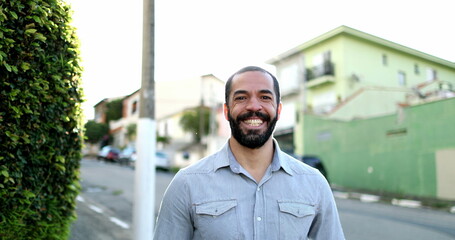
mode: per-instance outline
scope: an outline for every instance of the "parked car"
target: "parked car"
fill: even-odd
[[[120,157],[120,162],[129,164],[133,166],[135,166],[135,161],[136,163],[137,157],[136,151],[135,149],[131,147],[127,147],[121,152]],[[163,152],[159,151],[157,151],[155,155],[156,156],[155,160],[156,160],[155,164],[157,169],[165,170],[169,170],[170,168],[170,160],[167,154]]]
[[[292,155],[293,157],[314,168],[318,169],[324,176],[327,180],[329,180],[327,171],[326,171],[322,161],[319,157],[312,155],[308,155],[300,156],[293,154]]]
[[[156,154],[156,168],[158,169],[165,170],[169,170],[170,168],[170,160],[167,154],[163,152],[157,151]]]
[[[133,163],[136,161],[137,157],[136,151],[134,147],[125,147],[121,152],[119,156],[119,162],[122,164],[128,164],[128,165]]]
[[[99,152],[97,156],[97,160],[98,159],[106,160],[114,162],[118,161],[120,152],[120,150],[114,147],[107,145],[109,146],[104,146]]]

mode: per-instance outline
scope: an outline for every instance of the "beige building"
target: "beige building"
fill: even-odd
[[[158,136],[162,137],[166,137],[170,139],[170,144],[163,145],[159,144],[157,149],[162,149],[171,155],[175,165],[180,166],[184,166],[198,160],[207,154],[209,149],[216,149],[221,141],[217,141],[218,137],[213,137],[214,131],[207,137],[202,138],[203,146],[197,146],[193,144],[192,134],[182,130],[179,121],[185,111],[200,106],[204,106],[212,109],[212,118],[211,127],[212,131],[217,128],[214,120],[217,108],[224,103],[224,82],[211,74],[199,77],[180,80],[160,82],[156,85],[156,109],[157,131]],[[212,141],[207,141],[208,137]],[[186,154],[187,159],[183,158]]]
[[[158,143],[157,150],[163,151],[169,154],[174,162],[174,165],[184,166],[200,158],[207,153],[208,149],[216,149],[225,142],[226,136],[216,137],[218,131],[216,121],[217,113],[224,102],[224,82],[211,74],[198,77],[185,79],[166,81],[159,81],[155,82],[155,119],[157,123],[157,136],[170,139],[168,144]],[[121,148],[128,146],[135,146],[135,137],[128,134],[128,127],[137,124],[139,118],[140,100],[140,91],[138,90],[127,96],[123,97],[123,109],[122,118],[109,122],[110,133],[113,137],[113,141],[112,145]],[[192,134],[182,130],[179,122],[181,117],[186,110],[194,108],[200,106],[205,106],[212,110],[211,135],[202,139],[203,144],[202,148],[193,146],[192,138]],[[95,121],[100,122],[106,122],[106,103],[119,98],[111,99],[104,99],[95,105]],[[194,152],[189,154],[190,158],[183,161],[183,152]],[[212,139],[207,142],[207,138]]]

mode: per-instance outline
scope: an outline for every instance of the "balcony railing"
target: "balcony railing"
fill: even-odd
[[[322,64],[315,66],[311,68],[307,68],[306,71],[306,81],[310,81],[314,79],[316,79],[323,76],[333,76],[335,75],[334,68],[334,64],[331,62],[327,61]]]

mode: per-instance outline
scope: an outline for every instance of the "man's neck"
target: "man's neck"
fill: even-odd
[[[253,149],[243,146],[239,143],[232,136],[229,141],[230,146],[231,150],[237,161],[242,167],[252,175],[255,180],[259,183],[272,161],[274,152],[274,145],[272,137],[261,147],[256,149]]]

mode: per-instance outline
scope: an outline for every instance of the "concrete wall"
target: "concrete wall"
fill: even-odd
[[[437,195],[439,198],[450,199],[455,199],[455,189],[454,185],[455,181],[455,147],[450,149],[444,149],[436,151],[436,165],[437,187]]]

